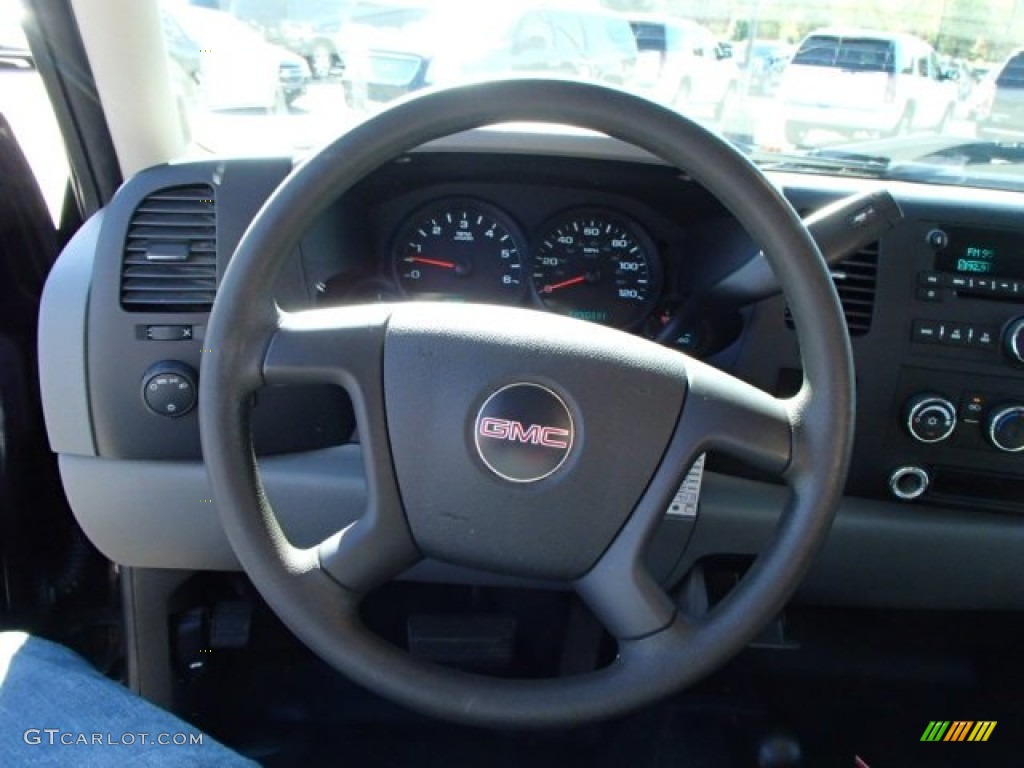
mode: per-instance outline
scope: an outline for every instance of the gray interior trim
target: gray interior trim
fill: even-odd
[[[1019,577],[1019,557],[1024,548],[1024,528],[1017,517],[846,497],[824,546],[796,598],[802,602],[929,609],[1024,609],[1024,584]],[[210,497],[204,466],[197,462],[134,462],[63,455],[61,471],[78,520],[97,547],[117,563],[144,567],[236,571],[239,567],[223,533],[214,506],[201,500]],[[347,446],[311,453],[261,459],[262,476],[284,529],[297,546],[311,545],[362,512],[349,501],[353,489],[364,487],[361,455],[358,446]],[[677,575],[684,573],[699,559],[714,554],[755,554],[774,532],[786,492],[784,488],[710,472],[705,474],[697,528]],[[417,580],[471,582],[472,573],[431,562],[408,575]]]
[[[174,671],[171,665],[171,647],[168,620],[170,598],[173,592],[188,579],[190,572],[155,569],[122,568],[120,574],[122,593],[122,605],[125,612],[125,651],[128,687],[158,705],[170,709],[174,707]]]
[[[1024,582],[1020,578],[1020,555],[1024,548],[1024,527],[1018,517],[968,509],[954,510],[900,502],[886,502],[847,496],[843,500],[829,535],[796,597],[801,602],[835,605],[954,610],[1024,610]],[[786,493],[785,488],[709,472],[706,476],[697,526],[677,575],[687,572],[698,559],[715,554],[756,554],[774,532]]]
[[[236,570],[240,568],[224,534],[210,490],[204,465],[198,462],[131,461],[61,455],[60,469],[66,492],[79,524],[101,552],[113,561],[129,566],[206,570]],[[286,534],[296,547],[311,546],[359,517],[365,503],[365,485],[359,446],[345,446],[313,452],[261,458],[261,476]]]
[[[56,453],[95,456],[96,452],[89,403],[86,333],[89,301],[97,243],[104,216],[101,211],[87,221],[65,248],[48,276],[42,298],[39,319],[39,355],[40,383],[45,420],[51,449]]]

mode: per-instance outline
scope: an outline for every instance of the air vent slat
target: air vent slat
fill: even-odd
[[[146,197],[137,207],[129,224],[122,261],[121,284],[121,305],[126,311],[169,312],[208,312],[212,306],[217,284],[216,239],[216,220],[213,190],[209,185],[201,184],[160,190]]]
[[[833,280],[843,308],[850,336],[853,337],[866,335],[871,328],[875,299],[878,263],[878,243],[869,246],[841,261],[832,268]],[[793,328],[792,316],[787,306],[785,319],[787,327]]]
[[[168,222],[162,225],[136,226],[134,222],[128,233],[128,238],[132,240],[204,240],[210,237],[210,232],[214,227],[213,223],[201,226],[192,225],[180,226],[173,222]]]
[[[200,285],[206,290],[213,290],[217,287],[215,279],[192,275],[179,277],[161,276],[134,276],[126,278],[123,283],[124,290],[136,290],[143,286],[150,286],[157,290],[181,289],[189,286]],[[173,285],[168,286],[168,281],[175,281]]]
[[[126,268],[123,275],[123,279],[125,283],[132,279],[154,280],[195,279],[207,279],[215,284],[215,278],[207,274],[207,271],[200,266],[192,267],[188,269],[156,271],[155,269],[149,269],[145,266],[132,266]]]
[[[216,250],[214,243],[205,244],[201,242],[194,241],[189,243],[189,252],[194,256],[215,256]],[[129,244],[125,249],[126,254],[143,254],[142,259],[148,249],[146,244]]]

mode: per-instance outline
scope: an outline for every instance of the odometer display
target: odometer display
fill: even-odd
[[[525,285],[521,238],[513,222],[497,209],[480,201],[459,199],[448,199],[435,203],[413,215],[401,229],[393,248],[393,264],[396,279],[404,294],[410,298],[501,303],[513,303],[521,298]]]
[[[603,211],[583,210],[562,214],[545,226],[533,249],[532,282],[537,298],[547,309],[562,314],[620,328],[629,328],[641,322],[649,312],[657,298],[660,287],[660,272],[651,242],[638,225],[618,214]]]

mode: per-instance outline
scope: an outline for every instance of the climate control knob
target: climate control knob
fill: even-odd
[[[1015,453],[1024,451],[1024,405],[1008,405],[996,409],[990,414],[987,424],[987,434],[990,441],[996,448],[1004,452]]]
[[[1010,322],[1006,327],[1003,336],[1003,347],[1005,355],[1015,364],[1024,364],[1024,317],[1020,317]]]
[[[909,399],[904,410],[905,426],[910,435],[920,442],[929,444],[943,441],[953,433],[957,422],[957,414],[955,405],[944,397],[932,394],[922,394]]]

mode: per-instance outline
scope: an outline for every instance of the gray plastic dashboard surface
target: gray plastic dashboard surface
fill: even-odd
[[[65,455],[60,457],[60,472],[78,522],[93,543],[112,561],[128,566],[204,570],[236,570],[240,567],[222,530],[203,462],[136,461]],[[358,446],[343,446],[318,451],[261,458],[259,462],[264,486],[286,533],[295,546],[312,546],[357,519],[366,503],[361,453]]]
[[[101,211],[86,222],[65,248],[48,277],[42,297],[39,319],[39,355],[40,383],[45,420],[51,449],[58,454],[97,455],[90,414],[86,335],[89,301],[97,243],[105,216]]]
[[[1019,559],[1024,547],[1024,525],[1013,517],[852,498],[845,498],[828,539],[797,597],[811,603],[949,609],[987,609],[1018,610],[1024,608],[1024,584],[1019,577]],[[129,461],[76,456],[61,456],[61,471],[78,520],[97,547],[113,561],[138,567],[207,570],[236,570],[240,568],[220,525],[203,465],[198,462]],[[360,449],[353,445],[313,452],[260,459],[262,480],[285,532],[296,546],[311,546],[356,519],[362,510],[365,490]],[[707,555],[755,555],[772,534],[784,501],[784,488],[709,472],[705,474],[700,515],[679,574]],[[502,584],[501,577],[475,577],[461,568],[448,575],[448,566],[424,564],[414,572],[430,580],[477,581]]]

